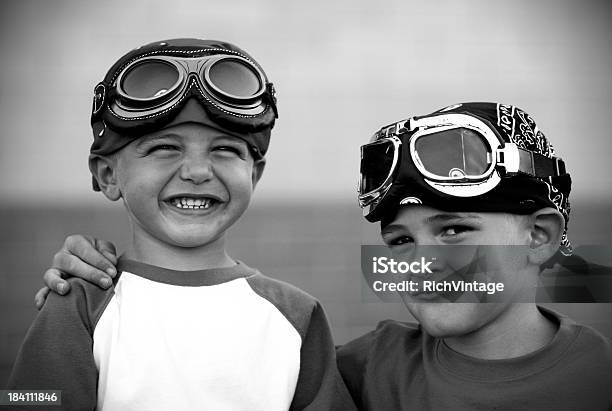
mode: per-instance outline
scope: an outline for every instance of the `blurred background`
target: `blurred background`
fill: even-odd
[[[268,275],[293,283],[323,301],[338,345],[371,330],[381,319],[411,320],[402,305],[364,301],[360,268],[360,244],[379,244],[377,225],[364,222],[355,201],[360,147],[382,125],[463,101],[495,101],[514,104],[530,113],[564,159],[574,179],[569,237],[575,245],[609,245],[612,234],[610,172],[612,141],[609,136],[612,101],[612,64],[611,7],[607,1],[515,0],[507,3],[476,0],[422,2],[401,0],[392,1],[312,0],[307,2],[178,0],[159,2],[5,0],[0,3],[0,385],[4,386],[20,343],[36,313],[32,297],[42,284],[42,274],[68,234],[85,233],[111,240],[123,249],[128,235],[127,220],[119,203],[112,203],[91,190],[87,159],[91,136],[89,121],[93,88],[115,60],[130,49],[152,41],[178,37],[220,38],[243,47],[261,63],[278,91],[280,117],[275,127],[266,170],[250,208],[230,235],[231,254]],[[612,304],[556,304],[552,307],[612,337]]]

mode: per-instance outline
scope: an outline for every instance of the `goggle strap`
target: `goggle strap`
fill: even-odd
[[[407,120],[403,120],[384,127],[374,134],[372,141],[378,140],[386,138],[390,138],[394,136],[398,136],[412,130],[410,121],[411,119]]]
[[[515,143],[506,143],[503,149],[497,149],[497,161],[498,165],[503,166],[506,173],[511,175],[518,174],[524,174],[529,176],[542,178],[547,177],[558,177],[566,174],[565,164],[562,159],[555,157],[549,157],[520,148]]]
[[[566,174],[565,165],[564,161],[562,159],[555,157],[550,158],[540,154],[525,150],[519,148],[519,154],[520,162],[518,172],[537,177],[557,177]]]
[[[533,158],[534,170],[536,176],[548,176],[557,177],[566,174],[565,165],[564,161],[562,159],[555,157],[551,158],[541,155],[537,153],[532,153]]]
[[[273,83],[269,82],[267,83],[266,84],[266,91],[263,96],[264,98],[267,102],[272,108],[274,112],[275,116],[275,118],[279,118],[278,113],[276,93]]]

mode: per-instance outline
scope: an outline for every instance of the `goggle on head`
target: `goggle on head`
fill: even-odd
[[[442,113],[424,117],[415,117],[386,126],[375,133],[370,143],[361,147],[361,163],[359,189],[359,203],[367,219],[383,201],[390,188],[395,184],[402,184],[405,169],[416,170],[419,179],[436,192],[462,198],[479,196],[493,190],[503,179],[522,174],[530,177],[547,178],[566,174],[564,162],[559,158],[545,156],[519,147],[511,142],[504,141],[494,129],[477,117],[460,113]],[[401,201],[419,203],[418,199],[408,197]],[[410,171],[412,179],[415,173]]]
[[[251,126],[251,131],[271,126],[278,116],[274,88],[258,65],[246,55],[234,50],[215,47],[190,48],[165,46],[160,42],[157,48],[131,57],[110,72],[105,79],[95,87],[92,122],[102,119],[106,123],[115,128],[131,128],[161,119],[170,118],[189,96],[197,97],[216,117],[222,117],[239,125]]]

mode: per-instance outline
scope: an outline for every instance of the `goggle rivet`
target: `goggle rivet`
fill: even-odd
[[[403,199],[402,199],[399,204],[401,205],[414,204],[422,204],[422,201],[417,197],[407,197]]]
[[[102,128],[100,132],[98,134],[99,137],[102,137],[106,129],[106,125],[103,121],[102,124]]]

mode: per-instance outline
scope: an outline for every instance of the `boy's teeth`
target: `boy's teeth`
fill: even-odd
[[[196,209],[206,209],[210,207],[212,203],[212,199],[190,198],[174,198],[171,202],[173,205],[179,208]]]

